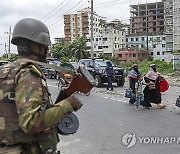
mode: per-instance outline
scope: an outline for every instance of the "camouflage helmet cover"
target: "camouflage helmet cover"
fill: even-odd
[[[38,20],[30,18],[26,18],[21,20],[15,25],[14,30],[12,36],[12,41],[11,39],[12,44],[17,45],[17,40],[20,38],[24,38],[40,44],[45,45],[47,46],[51,44],[49,31],[46,25],[42,22]]]

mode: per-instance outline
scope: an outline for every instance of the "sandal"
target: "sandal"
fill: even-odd
[[[160,109],[167,107],[161,103],[159,103],[158,105],[157,103],[157,108]]]

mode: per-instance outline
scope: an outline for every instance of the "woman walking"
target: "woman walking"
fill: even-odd
[[[151,64],[148,72],[144,78],[145,81],[147,85],[146,86],[143,91],[144,95],[144,101],[142,102],[142,106],[148,109],[150,107],[152,107],[150,103],[155,103],[157,106],[157,108],[161,109],[165,107],[166,106],[161,103],[162,100],[160,90],[159,81],[164,80],[164,76],[163,78],[160,73],[158,73],[156,69],[156,65],[155,64]]]

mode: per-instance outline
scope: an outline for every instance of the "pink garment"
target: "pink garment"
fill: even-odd
[[[158,74],[158,72],[154,72],[154,71],[150,66],[148,73],[147,72],[146,77],[152,80],[156,80],[158,77],[159,72]]]

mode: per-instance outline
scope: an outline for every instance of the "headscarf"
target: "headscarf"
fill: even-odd
[[[148,73],[147,72],[146,77],[152,80],[156,80],[158,77],[158,72],[156,72],[151,68],[153,67],[150,67]]]

